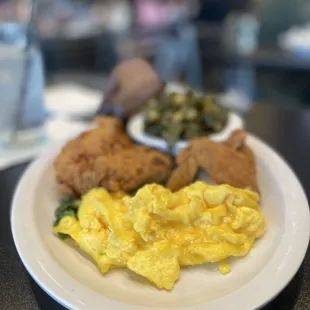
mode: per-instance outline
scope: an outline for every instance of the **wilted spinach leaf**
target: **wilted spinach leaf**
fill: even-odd
[[[57,226],[60,220],[65,216],[70,216],[77,217],[77,212],[80,204],[80,200],[67,200],[63,202],[62,202],[59,207],[55,210],[55,218],[54,225],[52,226]]]

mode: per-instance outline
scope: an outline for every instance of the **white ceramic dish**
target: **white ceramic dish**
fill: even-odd
[[[257,242],[255,247],[246,258],[231,260],[232,272],[228,275],[223,276],[216,270],[216,266],[208,265],[182,270],[181,277],[172,292],[158,290],[126,270],[116,270],[104,276],[100,274],[94,263],[60,240],[52,234],[53,213],[58,204],[52,161],[60,149],[54,149],[44,154],[28,168],[21,180],[16,191],[11,212],[11,223],[14,240],[19,254],[28,271],[38,284],[51,296],[63,305],[71,309],[95,310],[99,309],[120,310],[166,310],[174,308],[186,310],[224,310],[231,309],[246,310],[257,309],[269,302],[288,284],[300,266],[307,249],[309,238],[309,209],[305,194],[298,180],[290,168],[272,149],[255,137],[249,135],[248,143],[255,153],[257,159],[258,179],[262,195],[261,208],[267,220],[268,228],[265,236]]]
[[[168,145],[164,139],[153,136],[146,133],[144,129],[144,120],[145,118],[143,113],[139,113],[130,118],[127,125],[127,131],[131,138],[137,142],[146,145],[165,151],[168,150]],[[221,142],[227,140],[233,131],[237,129],[243,128],[243,121],[241,117],[234,113],[230,112],[228,116],[228,120],[226,125],[222,131],[218,133],[209,136],[210,139],[217,142]],[[175,145],[174,152],[175,154],[181,149],[185,147],[188,141],[180,141]]]
[[[84,87],[77,84],[62,84],[60,85],[52,86],[46,89],[45,96],[45,104],[47,112],[57,118],[66,119],[77,119],[91,117],[95,114],[99,107],[103,99],[103,95],[102,92]]]
[[[147,134],[144,129],[144,116],[143,112],[133,116],[128,122],[127,127],[127,131],[131,138],[137,142],[143,144],[156,148],[160,149],[164,151],[168,150],[168,145],[163,139]],[[244,127],[243,120],[241,117],[236,114],[231,112],[228,116],[228,120],[226,125],[222,131],[218,133],[209,136],[210,139],[217,142],[221,142],[226,140],[234,130],[239,129]],[[184,93],[189,90],[189,87],[185,85],[177,83],[168,83],[165,89],[165,93]],[[181,149],[185,147],[188,141],[179,141],[174,148],[174,152],[177,153]]]

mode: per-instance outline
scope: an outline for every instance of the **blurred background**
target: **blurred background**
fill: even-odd
[[[237,90],[257,101],[266,101],[278,104],[308,104],[310,93],[306,86],[310,67],[310,25],[310,2],[306,0],[199,0],[192,1],[138,0],[41,0],[38,4],[36,20],[44,62],[45,73],[48,78],[60,73],[92,72],[101,76],[107,76],[117,62],[135,56],[143,57],[160,65],[160,53],[169,51],[173,59],[173,42],[169,42],[174,35],[169,28],[169,23],[180,23],[187,24],[187,41],[197,45],[197,51],[190,51],[192,61],[201,64],[204,88],[213,92]],[[1,0],[0,5],[0,17],[4,19],[23,14],[21,9],[26,0],[17,0],[5,1]],[[192,78],[194,86],[199,85],[198,70]],[[183,72],[178,78],[182,79],[187,72]],[[178,49],[179,54],[185,51]]]
[[[107,76],[115,64],[122,60],[135,56],[146,58],[160,67],[162,53],[173,59],[174,53],[181,54],[186,52],[190,54],[191,64],[201,64],[202,73],[198,69],[193,74],[184,68],[177,78],[184,79],[189,75],[193,86],[199,86],[199,74],[201,74],[204,89],[214,92],[233,92],[245,96],[244,101],[248,99],[283,105],[295,104],[308,104],[310,100],[309,76],[310,72],[310,23],[310,2],[306,0],[220,0],[183,1],[145,0],[40,0],[36,19],[43,56],[46,74],[48,78],[61,73],[74,73],[92,72],[102,77]],[[197,45],[197,52],[178,48],[174,51],[172,38],[186,36],[189,44]],[[175,34],[168,26],[174,22],[186,25],[183,30],[179,27],[181,34]],[[6,9],[0,5],[0,11]],[[182,68],[182,59],[178,64]],[[22,1],[16,1],[16,6]]]
[[[25,102],[23,108],[12,112],[11,119],[23,129],[37,126],[43,119],[43,101],[52,101],[51,106],[55,111],[55,101],[71,104],[71,111],[76,103],[74,97],[65,97],[65,91],[56,93],[51,91],[47,100],[43,93],[43,85],[71,85],[71,94],[79,92],[71,84],[84,86],[84,99],[97,104],[107,82],[107,78],[115,65],[123,60],[135,57],[142,57],[150,61],[165,80],[185,82],[195,89],[222,94],[223,102],[232,109],[242,113],[248,110],[253,103],[265,102],[280,105],[307,105],[310,101],[309,79],[310,75],[310,2],[306,0],[127,0],[0,0],[0,92],[7,95],[1,104],[3,109],[5,99],[9,107],[13,106],[8,102],[28,97],[30,103]],[[11,93],[4,82],[9,81],[4,69],[14,71],[15,75]],[[24,55],[19,65],[6,45],[16,48]],[[6,115],[0,122],[0,130],[8,118]],[[22,123],[20,113],[29,115]],[[88,94],[85,87],[99,92]],[[17,74],[19,66],[26,69]],[[8,58],[11,65],[8,69]]]

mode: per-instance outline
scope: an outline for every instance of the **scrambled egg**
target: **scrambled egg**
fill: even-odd
[[[265,220],[258,205],[259,197],[256,193],[246,190],[238,189],[227,185],[213,186],[201,182],[197,182],[175,193],[159,185],[147,185],[140,189],[135,196],[129,197],[122,193],[111,194],[104,189],[94,189],[84,196],[76,218],[72,216],[64,216],[54,229],[55,232],[70,235],[84,252],[91,256],[97,263],[102,273],[108,272],[111,268],[120,267],[125,267],[146,278],[160,288],[172,290],[180,275],[180,267],[209,263],[220,262],[219,269],[221,273],[230,273],[230,267],[226,260],[229,256],[245,256],[252,247],[255,240],[263,236],[265,232]]]

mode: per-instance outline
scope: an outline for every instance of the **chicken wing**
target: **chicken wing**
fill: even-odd
[[[176,167],[172,173],[167,184],[167,187],[173,192],[178,190],[186,186],[191,183],[194,179],[198,171],[198,165],[196,161],[193,157],[189,157],[189,158]]]
[[[236,129],[231,135],[224,143],[226,145],[236,150],[238,150],[244,146],[247,135],[246,131],[242,129]]]
[[[210,177],[218,184],[227,184],[241,188],[249,188],[258,192],[258,188],[257,184],[256,175],[255,159],[252,150],[244,144],[246,136],[245,131],[235,131],[227,141],[223,143],[217,143],[205,137],[193,139],[190,143],[188,147],[181,151],[177,158],[177,162],[178,166],[171,176],[168,182],[168,187],[175,191],[187,185],[193,181],[193,179],[187,178],[185,183],[185,179],[178,183],[177,178],[181,175],[176,171],[184,169],[188,165],[188,161],[193,159],[196,162],[197,166],[207,172]],[[180,184],[180,186],[175,186],[175,184]]]

